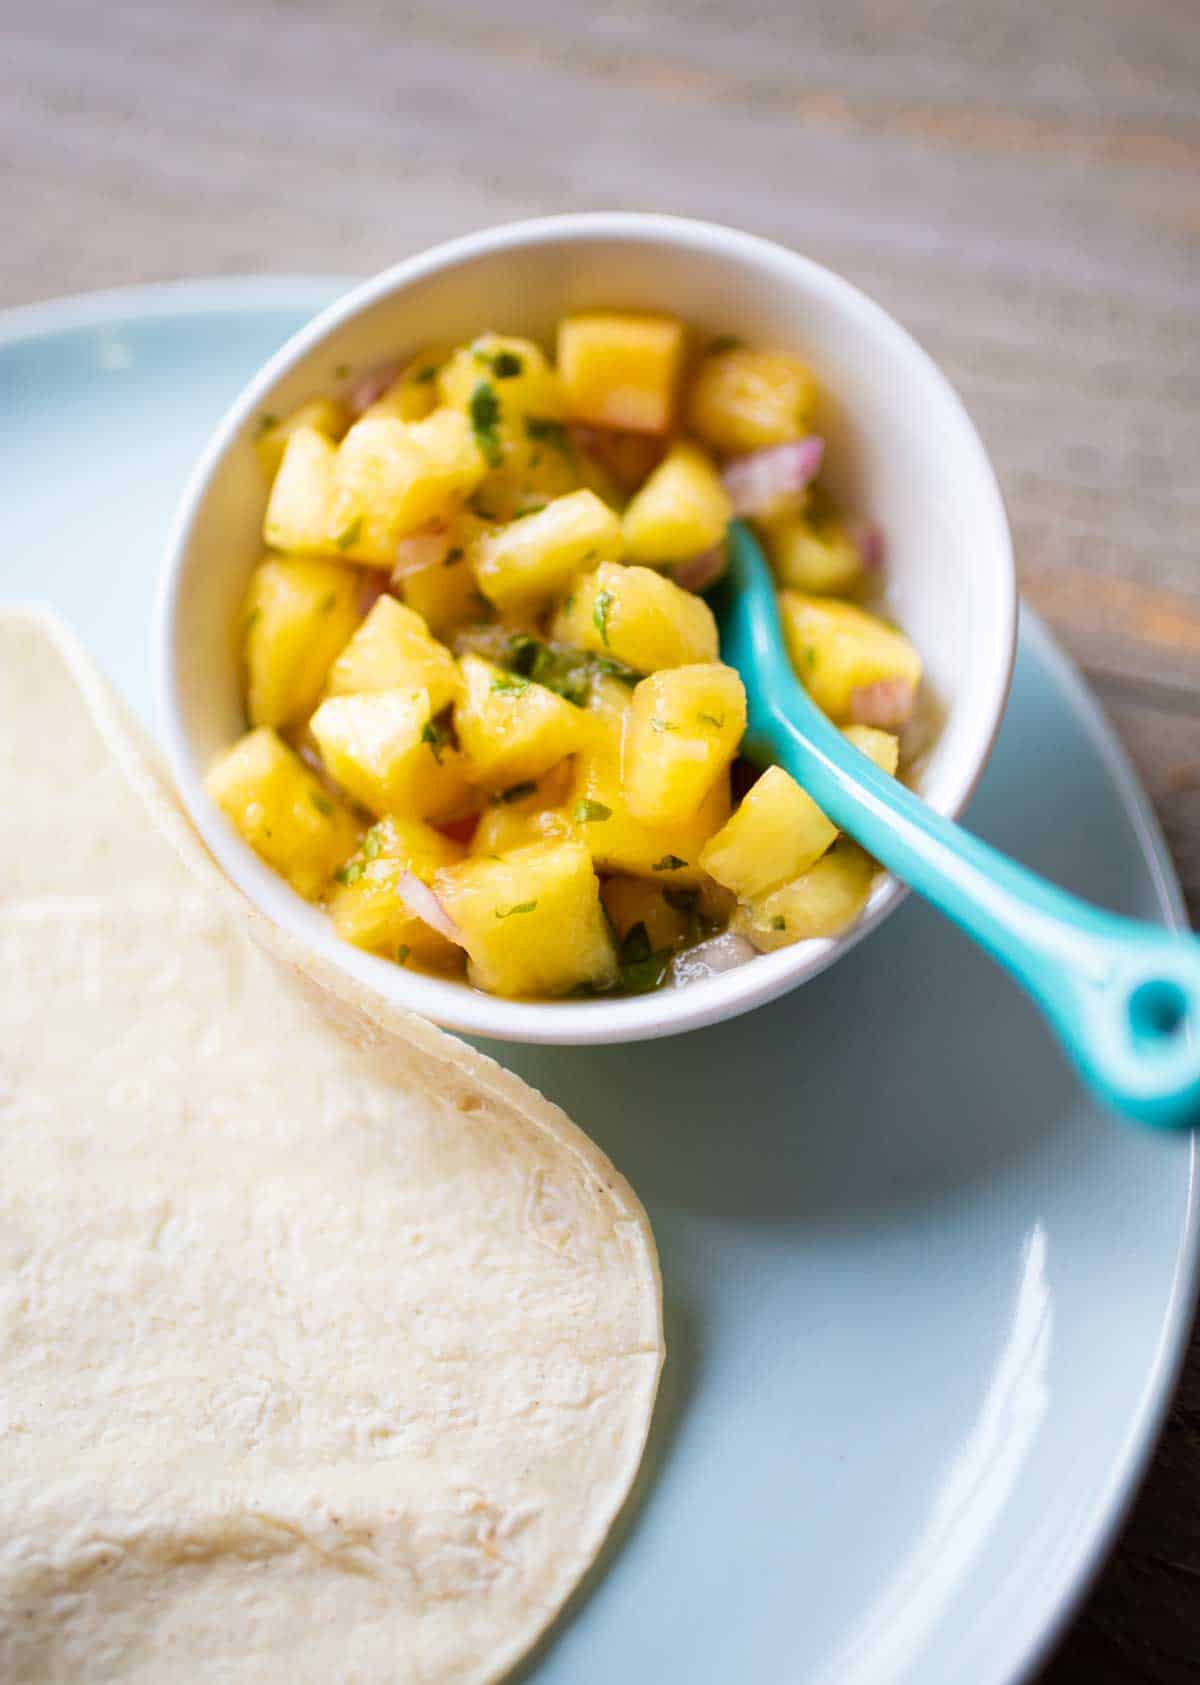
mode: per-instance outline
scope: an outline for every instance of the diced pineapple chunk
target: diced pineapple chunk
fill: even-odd
[[[334,467],[340,448],[324,433],[305,425],[297,426],[287,437],[282,460],[271,487],[262,531],[266,545],[277,550],[306,555],[331,553],[336,548],[331,538],[334,497]]]
[[[518,613],[537,608],[562,591],[579,571],[621,556],[623,544],[620,521],[616,514],[589,490],[578,490],[551,502],[544,510],[524,517],[480,538],[473,548],[473,564],[479,588],[503,613]]]
[[[681,822],[693,815],[716,780],[730,766],[746,727],[746,702],[743,684],[735,670],[717,662],[670,668],[647,676],[635,689],[624,739],[623,786],[629,809],[635,817],[650,824]]]
[[[793,667],[818,706],[837,723],[901,723],[911,711],[922,672],[919,655],[904,633],[855,605],[787,590],[780,593],[779,604],[785,637]],[[891,698],[892,712],[888,720],[870,717],[867,711],[881,694]]]
[[[469,414],[488,461],[489,471],[475,496],[476,507],[491,520],[508,521],[534,511],[577,488],[580,482],[570,441],[559,419],[562,408],[558,378],[541,349],[530,340],[487,333],[454,353],[438,376],[444,401]]]
[[[787,353],[736,346],[706,355],[692,381],[687,400],[688,426],[702,441],[721,454],[734,455],[797,439],[807,432],[816,393],[815,380],[805,364]]]
[[[720,774],[693,814],[680,822],[648,824],[630,812],[621,777],[623,721],[629,710],[611,711],[606,707],[589,711],[592,727],[587,741],[574,758],[573,782],[566,806],[567,814],[579,824],[580,834],[599,869],[645,877],[668,888],[696,888],[703,880],[698,858],[705,843],[724,823],[730,811],[729,774]]]
[[[309,724],[331,776],[353,797],[377,815],[393,814],[413,818],[448,818],[471,810],[473,799],[463,771],[463,759],[433,715],[427,691],[393,689],[330,697],[322,703]]]
[[[470,854],[478,856],[501,855],[534,842],[575,837],[579,829],[564,806],[571,780],[571,762],[563,761],[537,781],[521,781],[494,796],[480,817],[470,844]]]
[[[358,625],[358,580],[354,571],[336,562],[304,558],[268,557],[254,570],[243,606],[244,651],[247,675],[247,706],[250,724],[280,726],[304,719],[317,702],[330,665]]]
[[[650,569],[608,562],[579,581],[559,611],[553,635],[582,649],[610,657],[641,673],[698,662],[712,662],[718,657],[717,624],[706,602]]]
[[[899,739],[895,734],[869,726],[861,725],[852,725],[844,728],[844,735],[879,768],[891,776],[896,776],[899,764],[900,746]]]
[[[623,941],[639,923],[644,927],[651,950],[656,952],[681,945],[688,935],[689,921],[687,912],[671,904],[662,890],[653,882],[630,876],[618,875],[606,879],[601,886],[601,899],[619,940]]]
[[[761,951],[770,951],[807,938],[835,936],[857,917],[867,900],[877,870],[876,863],[854,843],[843,838],[817,861],[806,873],[742,907],[735,913],[731,928],[746,936]]]
[[[839,832],[805,791],[780,767],[772,766],[753,784],[732,816],[701,852],[700,864],[711,877],[732,891],[741,900],[751,900],[806,872],[833,844]]]
[[[441,970],[458,967],[462,951],[410,911],[398,888],[405,871],[429,883],[438,869],[454,864],[464,856],[463,847],[422,821],[384,818],[367,832],[354,856],[341,867],[328,899],[328,908],[337,933],[352,944],[404,964],[410,960]]]
[[[334,441],[340,440],[349,425],[350,417],[345,405],[331,397],[316,397],[302,404],[282,419],[263,417],[256,440],[256,448],[263,471],[268,481],[272,481],[280,468],[288,441],[293,432],[303,427],[317,432]]]
[[[598,426],[647,433],[665,433],[671,426],[684,347],[683,324],[670,317],[608,313],[589,313],[566,318],[559,324],[557,357],[566,413],[575,420]]]
[[[262,727],[244,736],[215,762],[205,779],[208,792],[251,848],[301,895],[310,900],[318,896],[337,867],[355,848],[360,830],[351,815],[271,728]]]
[[[422,420],[432,413],[438,402],[436,353],[427,351],[412,359],[375,400],[366,407],[360,419],[394,419],[406,422]]]
[[[512,423],[527,415],[556,421],[563,412],[558,377],[540,346],[526,338],[488,333],[455,350],[438,372],[437,383],[442,403],[467,412],[481,382],[491,386],[499,403],[501,424]]]
[[[841,521],[834,517],[806,515],[786,516],[763,524],[768,554],[780,585],[816,594],[843,594],[854,590],[861,582],[865,569],[862,550]]]
[[[460,627],[490,612],[490,605],[480,592],[465,550],[455,555],[453,547],[444,564],[405,576],[400,586],[405,602],[423,617],[435,637],[444,638]]]
[[[652,565],[664,565],[700,554],[721,542],[733,513],[733,505],[711,460],[695,446],[685,442],[675,445],[627,506],[622,521],[626,553],[630,561]]]
[[[455,724],[470,779],[492,791],[537,779],[578,747],[587,729],[583,712],[544,686],[496,666],[475,655],[466,654],[460,664],[466,692],[455,708]]]
[[[333,500],[326,548],[333,547],[348,558],[387,568],[393,566],[398,539],[433,519],[450,517],[481,481],[487,468],[467,419],[457,410],[443,407],[420,421],[408,423],[389,418],[359,420],[349,431],[337,450],[332,473]]]
[[[327,691],[333,695],[388,689],[427,690],[434,715],[454,701],[461,691],[461,677],[457,664],[447,647],[432,636],[419,613],[386,595],[380,596],[328,672]]]
[[[576,841],[561,841],[520,848],[497,860],[475,858],[436,874],[434,890],[461,932],[470,960],[470,978],[477,986],[508,997],[561,995],[580,985],[606,986],[616,979],[616,960],[588,850]]]

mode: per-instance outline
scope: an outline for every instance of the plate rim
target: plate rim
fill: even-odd
[[[1141,1491],[1187,1357],[1200,1297],[1200,1139],[1193,1133],[1185,1160],[1186,1205],[1153,1360],[1145,1375],[1125,1438],[1061,1571],[1009,1653],[988,1676],[995,1685],[1025,1685],[1049,1659],[1094,1586]],[[0,348],[74,331],[184,315],[239,314],[273,308],[316,313],[362,278],[350,274],[254,273],[192,277],[82,291],[0,308]],[[1100,759],[1120,806],[1128,816],[1166,926],[1185,931],[1191,928],[1180,881],[1156,813],[1129,756],[1074,661],[1039,616],[1022,599],[1018,623]],[[1136,1124],[1113,1121],[1113,1128],[1139,1128]]]

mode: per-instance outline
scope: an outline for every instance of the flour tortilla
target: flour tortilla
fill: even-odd
[[[0,1676],[7,1682],[170,1681],[481,1682],[497,1679],[538,1639],[598,1552],[642,1457],[662,1358],[661,1292],[652,1235],[633,1191],[563,1113],[479,1053],[408,1014],[373,1021],[346,991],[337,1028],[245,932],[244,904],[211,867],[114,700],[67,633],[37,616],[0,616],[0,1143]]]

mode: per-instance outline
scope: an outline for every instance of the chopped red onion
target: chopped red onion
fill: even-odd
[[[357,418],[384,394],[401,372],[401,366],[395,362],[387,362],[375,366],[359,375],[351,384],[345,393],[345,404]]]
[[[397,891],[411,913],[459,947],[466,947],[461,932],[431,888],[410,871],[404,871],[397,880]]]
[[[389,578],[379,569],[367,569],[362,572],[359,584],[357,604],[359,614],[365,618],[380,596],[386,593]]]
[[[704,592],[722,576],[726,568],[727,556],[725,544],[721,542],[707,550],[673,567],[672,576],[676,584],[686,590],[696,593]]]
[[[728,930],[678,954],[672,963],[672,981],[675,987],[682,986],[735,969],[756,957],[757,950],[744,936]]]
[[[399,540],[396,551],[396,560],[390,577],[394,583],[409,576],[443,564],[450,550],[450,531],[445,523],[436,521],[415,530]]]
[[[852,723],[873,726],[894,731],[904,726],[912,716],[915,703],[915,686],[909,678],[895,677],[855,688],[850,695],[850,714]]]
[[[882,530],[873,522],[866,520],[852,522],[847,528],[848,534],[859,553],[864,571],[870,573],[882,571],[884,563],[884,542]]]
[[[820,469],[824,451],[824,439],[814,435],[794,442],[765,448],[731,459],[724,467],[722,478],[738,515],[765,516],[779,511],[806,489]]]

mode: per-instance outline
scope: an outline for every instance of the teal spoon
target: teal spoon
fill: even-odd
[[[1200,940],[1094,908],[1015,863],[932,809],[864,756],[819,711],[793,673],[783,641],[771,575],[754,537],[740,521],[730,527],[730,569],[711,599],[720,624],[722,657],[743,677],[748,701],[747,755],[754,761],[780,763],[842,830],[978,941],[1024,986],[1046,1015],[1085,1081],[1106,1105],[1150,1125],[1173,1127],[1200,1124]]]

